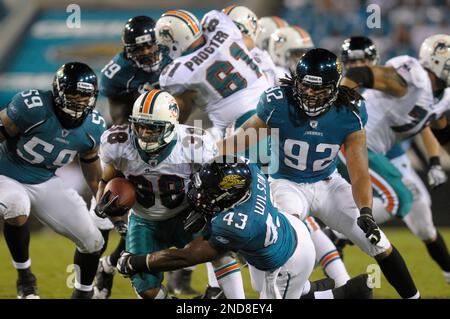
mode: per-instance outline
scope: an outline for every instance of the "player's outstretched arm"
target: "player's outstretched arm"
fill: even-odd
[[[219,151],[219,155],[232,155],[237,153],[242,152],[256,144],[263,138],[267,137],[267,134],[270,134],[270,127],[262,120],[256,114],[251,117],[232,135],[224,139],[217,142],[217,144]],[[266,130],[259,130],[264,129]],[[253,138],[250,137],[257,137]]]
[[[428,173],[427,174],[428,179],[428,183],[433,189],[447,182],[447,176],[445,172],[440,163],[440,143],[434,135],[430,127],[426,127],[421,131],[421,135],[425,148],[429,161]]]
[[[6,112],[6,108],[5,110],[0,111],[0,143],[11,137],[15,136],[19,133],[19,129],[17,127],[11,120],[8,116]]]
[[[125,276],[131,276],[137,273],[145,273],[160,272],[174,270],[203,263],[214,260],[223,253],[217,250],[211,242],[202,237],[199,237],[192,241],[183,248],[181,249],[168,249],[146,255],[133,255],[127,252],[122,253],[117,265],[118,271]]]
[[[407,84],[403,78],[399,75],[393,67],[385,66],[364,66],[360,67],[354,67],[349,69],[342,80],[340,85],[352,88],[358,88],[356,87],[364,88],[375,89],[396,97],[403,97],[407,92]]]
[[[98,154],[98,148],[93,149],[93,150],[83,153],[79,155],[79,161],[82,172],[87,184],[90,189],[93,196],[96,196],[97,191],[100,180],[102,175],[102,171],[100,161]]]
[[[359,130],[348,135],[345,141],[345,152],[348,170],[351,181],[353,196],[356,204],[359,209],[366,207],[372,208],[372,190],[368,167],[368,155],[367,151],[365,130]]]

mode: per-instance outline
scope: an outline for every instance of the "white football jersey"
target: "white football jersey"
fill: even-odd
[[[259,64],[267,79],[270,87],[278,85],[277,82],[277,78],[276,67],[270,56],[268,52],[259,48],[255,46],[250,52],[253,57],[254,57],[255,61]]]
[[[184,125],[176,125],[176,137],[166,149],[153,157],[139,150],[128,125],[123,125],[112,127],[102,135],[100,150],[101,160],[107,164],[111,164],[135,185],[137,200],[133,208],[134,213],[143,218],[150,220],[165,220],[173,217],[187,208],[186,193],[190,176],[200,164],[207,162],[218,155],[217,147],[211,135],[202,129]]]
[[[203,32],[206,39],[206,44],[192,53],[181,56],[165,67],[160,76],[160,87],[175,96],[190,90],[197,92],[198,99],[197,104],[204,106],[213,125],[223,131],[226,127],[245,113],[256,108],[260,95],[270,86],[260,66],[247,49],[242,39],[242,34],[229,17],[221,12],[214,10],[206,14],[202,21]]]
[[[418,60],[409,56],[401,56],[390,59],[386,62],[386,66],[391,66],[395,68],[397,72],[406,82],[408,86],[406,95],[400,98],[397,98],[377,90],[370,89],[364,91],[362,95],[365,99],[368,115],[368,121],[366,125],[367,142],[368,148],[377,153],[386,154],[395,143],[418,133],[432,120],[443,113],[442,108],[434,108],[433,103],[433,94],[430,80],[426,71],[420,64]]]

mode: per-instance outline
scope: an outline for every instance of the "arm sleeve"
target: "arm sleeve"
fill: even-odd
[[[235,227],[233,223],[229,225],[221,219],[223,214],[219,214],[211,223],[210,237],[209,240],[217,247],[223,250],[233,251],[237,251],[243,248],[249,240],[246,235],[246,232]]]
[[[261,96],[256,109],[258,117],[262,120],[270,127],[276,127],[276,107],[273,103],[269,102],[269,100],[267,96],[267,91],[261,95]]]
[[[347,134],[350,134],[357,131],[364,129],[365,126],[367,122],[368,118],[367,112],[364,101],[359,101],[357,105],[358,106],[358,110],[354,110],[350,111],[349,120],[347,126]]]

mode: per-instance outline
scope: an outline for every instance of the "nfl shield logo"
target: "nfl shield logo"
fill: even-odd
[[[152,159],[148,161],[148,163],[151,167],[155,167],[158,163],[158,160],[154,160]]]
[[[69,135],[69,131],[64,129],[63,129],[61,133],[62,137],[64,138],[68,136]]]
[[[315,129],[318,125],[318,121],[314,120],[310,120],[309,125],[310,123],[311,128]]]

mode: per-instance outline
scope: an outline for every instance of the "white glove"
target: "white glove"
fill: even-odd
[[[428,171],[428,183],[431,188],[435,188],[447,182],[448,177],[447,176],[441,165],[431,165]]]

